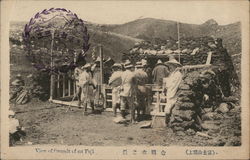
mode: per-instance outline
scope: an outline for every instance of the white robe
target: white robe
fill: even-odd
[[[120,103],[120,91],[121,85],[119,85],[112,88],[112,105],[116,106],[115,105]],[[110,84],[120,78],[121,78],[122,74],[122,71],[118,71],[114,72],[111,76],[109,80],[109,84]]]
[[[128,97],[132,97],[134,93],[135,88],[134,87],[135,83],[135,79],[134,72],[130,71],[131,70],[127,70],[123,72],[122,77],[122,87],[121,96]]]
[[[176,102],[177,99],[176,94],[180,84],[182,80],[183,75],[182,74],[179,70],[175,70],[175,71],[171,73],[168,77],[163,79],[163,83],[164,85],[163,87],[167,89],[167,103],[165,107],[164,112],[169,114],[171,109]]]

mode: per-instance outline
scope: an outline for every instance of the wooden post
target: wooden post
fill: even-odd
[[[156,106],[157,112],[160,112],[160,95],[158,90],[157,93],[157,99]]]
[[[61,94],[60,89],[60,74],[58,74],[57,79],[57,97],[60,97],[61,96],[60,92]]]
[[[105,91],[106,93],[104,82],[104,71],[103,67],[104,69],[103,64],[103,49],[101,45],[99,45],[100,62],[100,75],[101,73],[100,77],[101,85],[100,87],[102,88],[98,88],[101,93],[103,94],[104,98],[104,106],[102,107],[106,108],[106,104],[107,106],[106,101],[106,95]]]
[[[56,31],[52,30],[51,33],[52,34],[51,47],[50,53],[51,59],[50,66],[51,64],[50,69],[51,69],[50,74],[50,81],[51,79],[50,84],[50,96],[49,100],[51,101],[54,97],[54,77],[52,69],[53,69],[53,64],[54,66],[53,61],[53,53],[54,39],[54,32]]]
[[[71,81],[69,77],[68,79],[68,96],[72,95],[71,94]]]
[[[63,74],[63,97],[65,97],[65,74]]]
[[[77,94],[76,93],[76,84],[74,80],[73,82],[73,95]]]
[[[180,51],[180,35],[179,26],[179,22],[177,22],[177,34],[178,38],[177,36],[178,40],[178,50]],[[180,62],[180,53],[179,54],[179,64]]]
[[[101,45],[99,45],[99,48],[100,60],[101,58],[100,63],[100,71],[101,77],[100,75],[101,79],[101,84],[103,84],[103,50]]]

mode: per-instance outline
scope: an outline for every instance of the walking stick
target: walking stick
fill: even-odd
[[[66,111],[67,113],[69,109],[70,111],[71,105],[71,104],[75,99],[76,97],[79,93],[75,93],[71,101],[71,102],[70,104],[69,102],[68,109]]]

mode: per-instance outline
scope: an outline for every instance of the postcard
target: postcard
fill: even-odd
[[[81,1],[77,0],[59,1],[35,1],[31,0],[9,1],[1,1],[1,159],[8,159],[249,159],[249,1],[244,0],[212,1],[138,1]]]

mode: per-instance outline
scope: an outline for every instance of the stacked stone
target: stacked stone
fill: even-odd
[[[126,58],[125,57],[131,60],[145,58],[148,56],[153,55],[159,55],[163,54],[167,55],[172,54],[178,54],[179,52],[182,54],[183,58],[182,64],[185,65],[190,65],[205,64],[206,62],[207,57],[207,53],[211,51],[214,53],[216,53],[215,58],[211,58],[215,61],[223,62],[223,55],[220,55],[220,48],[222,48],[222,43],[218,43],[211,37],[209,37],[205,36],[207,37],[203,37],[193,38],[195,37],[184,38],[180,40],[181,44],[180,45],[180,50],[178,50],[178,49],[177,41],[173,39],[165,40],[152,39],[152,41],[150,42],[142,42],[137,44],[132,48],[131,48],[129,52],[124,54],[124,59]],[[192,52],[197,49],[197,52],[193,55]],[[217,64],[217,62],[214,63]]]
[[[195,104],[195,98],[196,93],[192,90],[192,86],[197,82],[200,72],[198,71],[194,71],[189,73],[184,77],[184,78],[182,82],[179,87],[179,89],[177,93],[178,96],[177,101],[174,107],[173,106],[172,112],[169,123],[170,127],[176,132],[181,131],[185,131],[191,128],[194,128],[195,124],[196,107]]]

